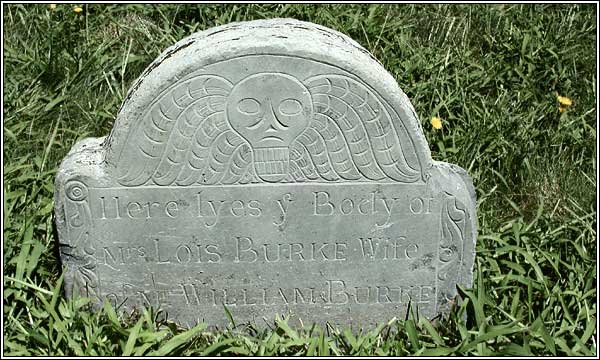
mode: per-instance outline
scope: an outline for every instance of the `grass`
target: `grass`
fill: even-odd
[[[592,5],[195,5],[84,5],[81,14],[74,13],[72,5],[60,4],[53,11],[46,5],[4,5],[3,273],[3,301],[4,355],[339,355],[597,355],[597,341],[596,76],[595,66],[596,7]],[[479,229],[473,289],[461,289],[462,301],[448,316],[432,323],[422,318],[397,319],[368,332],[352,333],[345,329],[313,328],[292,329],[279,318],[266,331],[244,326],[208,332],[203,326],[185,330],[165,320],[162,312],[153,308],[120,318],[109,304],[98,312],[90,312],[85,297],[66,301],[61,294],[62,275],[58,263],[52,221],[53,183],[59,162],[79,138],[107,135],[128,88],[145,67],[166,48],[190,33],[228,22],[273,17],[289,17],[315,22],[346,33],[371,51],[395,77],[416,108],[435,159],[455,163],[467,169],[476,185]],[[557,94],[574,99],[565,112],[559,112]],[[442,130],[434,130],[428,121],[433,115],[442,118]]]

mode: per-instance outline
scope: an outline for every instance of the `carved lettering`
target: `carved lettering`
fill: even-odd
[[[215,245],[206,245],[205,250],[206,252],[209,256],[207,262],[212,263],[220,262],[222,258],[222,254],[218,251],[218,247]]]
[[[365,286],[367,287],[355,287],[355,291],[352,294],[355,303],[358,304],[368,304],[371,300],[372,296],[371,295],[371,287]]]
[[[201,243],[194,237],[195,242],[183,243],[177,242],[179,239],[175,237],[169,238],[159,238],[152,238],[152,253],[148,253],[146,246],[140,245],[118,246],[107,246],[102,248],[102,254],[99,259],[99,263],[116,270],[119,265],[152,264],[150,263],[163,264],[175,263],[179,264],[202,263],[219,263],[222,259],[222,253],[216,244]]]
[[[177,246],[177,247],[175,256],[177,260],[177,262],[182,263],[188,263],[191,261],[192,257],[192,251],[190,247],[186,245],[182,244],[181,244]]]
[[[208,199],[202,191],[196,192],[196,217],[206,219],[204,222],[204,226],[208,228],[212,228],[220,222],[222,218],[227,217],[235,218],[244,217],[258,217],[262,215],[262,209],[260,201],[256,200],[230,199]]]
[[[117,260],[114,254],[110,251],[108,247],[103,247],[104,261],[104,265],[111,266],[109,267],[115,268],[112,266],[116,265],[117,261]],[[109,262],[108,258],[110,258],[110,264]]]
[[[304,249],[304,244],[302,243],[294,243],[290,244],[290,253],[289,260],[293,260],[293,256],[296,255],[298,256],[298,260],[302,260],[302,261],[306,260],[303,253]]]
[[[169,218],[174,219],[178,217],[182,209],[179,205],[186,202],[171,200],[163,202],[155,201],[138,201],[134,200],[128,201],[124,201],[120,196],[113,196],[111,201],[107,200],[104,196],[99,196],[99,215],[98,219],[104,220],[135,219],[140,219]],[[125,213],[125,216],[120,215]]]
[[[179,284],[178,284],[181,288],[185,297],[186,305],[192,305],[190,304],[197,305],[199,304],[197,297],[194,302],[191,297],[191,295],[194,293],[189,291],[187,284],[181,283]]]
[[[171,285],[154,281],[155,274],[150,273],[151,282],[150,286],[135,285],[128,283],[121,284],[121,295],[112,294],[115,299],[121,298],[133,300],[137,303],[147,306],[168,305],[179,299],[180,303],[191,307],[206,306],[218,307],[225,305],[229,307],[295,305],[345,305],[354,304],[358,305],[377,304],[406,304],[410,302],[423,305],[432,303],[435,292],[435,287],[430,285],[418,285],[396,286],[374,284],[359,286],[350,286],[346,280],[336,279],[327,280],[316,287],[265,287],[261,288],[250,287],[215,288],[203,283],[192,281],[186,281]]]
[[[257,217],[261,216],[262,211],[260,206],[260,202],[256,200],[252,200],[248,202],[248,215],[253,217]]]
[[[161,259],[161,257],[160,244],[159,246],[160,240],[158,239],[154,239],[155,249],[156,257],[158,265],[159,264],[164,264],[171,263],[171,261],[168,257],[164,259]]]
[[[231,288],[213,288],[197,283],[179,283],[173,290],[161,289],[162,296],[175,295],[182,297],[186,305],[193,306],[203,305],[216,306],[226,305],[231,307],[244,306],[267,306],[304,304],[309,305],[341,305],[356,304],[360,305],[373,304],[407,304],[411,302],[418,304],[430,304],[435,293],[435,288],[430,285],[397,286],[383,285],[349,286],[346,280],[332,279],[324,282],[318,287]]]
[[[102,248],[102,255],[99,262],[101,264],[107,266],[112,269],[116,269],[120,265],[128,265],[137,264],[142,261],[146,262],[148,261],[145,247],[143,246],[131,245],[133,246],[106,246]]]
[[[409,244],[406,248],[405,252],[404,252],[407,259],[412,259],[417,255],[419,248],[417,244]]]
[[[343,215],[348,215],[352,213],[354,208],[354,202],[351,200],[353,199],[346,198],[342,200],[340,206],[340,210]]]
[[[378,259],[383,260],[394,259],[392,260],[406,259],[410,260],[416,256],[419,248],[417,244],[413,243],[408,243],[405,236],[400,236],[395,238],[383,238],[367,237],[358,239],[362,257],[366,259],[373,260]]]
[[[244,216],[245,212],[244,211],[244,204],[242,201],[238,200],[234,200],[231,204],[231,213],[233,217],[237,217]]]
[[[367,195],[338,198],[326,191],[315,191],[313,194],[313,210],[312,214],[318,216],[349,215],[384,216],[385,221],[377,225],[382,225],[388,222],[392,213],[400,209],[402,204],[406,203],[406,197],[390,197],[382,196],[378,191],[373,191]]]
[[[346,256],[345,252],[347,247],[347,244],[345,243],[335,243],[335,248],[334,252],[335,256],[335,260],[346,260]]]
[[[101,196],[100,198],[101,206],[101,211],[102,215],[101,219],[106,219],[110,218],[119,219],[121,218],[119,208],[119,197],[116,196],[112,197],[113,201],[114,217],[112,217],[113,213],[107,211],[107,205],[105,202],[105,197]]]
[[[248,297],[248,289],[242,289],[242,295],[243,293],[242,299],[242,303],[245,305],[256,305],[256,298],[253,299]]]
[[[431,209],[432,203],[434,200],[434,198],[428,198],[416,197],[412,199],[411,198],[409,205],[410,211],[414,214],[429,214],[431,213]]]
[[[133,219],[137,217],[134,214],[134,212],[142,212],[142,206],[137,202],[132,202],[127,204],[127,216]],[[135,210],[134,208],[135,206]]]
[[[286,261],[339,261],[347,259],[347,244],[343,242],[327,243],[320,243],[314,242],[307,246],[302,243],[268,243],[256,244],[253,238],[247,237],[234,237],[235,247],[235,254],[233,262],[246,262],[250,263],[258,261],[262,261],[268,263]]]
[[[285,223],[286,219],[286,214],[289,206],[293,199],[292,195],[290,193],[286,193],[283,197],[283,200],[277,200],[277,205],[279,206],[279,210],[281,211],[280,217],[281,221],[279,223],[275,222],[274,221],[274,225],[278,226],[282,226]]]
[[[252,248],[253,240],[247,237],[241,238],[243,237],[235,237],[236,248],[236,252],[234,262],[255,262],[258,258],[258,252]]]
[[[166,203],[165,210],[166,215],[170,217],[171,218],[175,218],[177,217],[180,210],[177,202],[175,201],[170,201]]]
[[[313,192],[314,196],[314,215],[323,215],[328,216],[333,214],[334,206],[329,200],[329,192],[324,191]]]
[[[421,286],[420,288],[419,299],[421,303],[426,304],[430,303],[435,294],[435,288],[432,286]]]
[[[328,280],[328,294],[329,302],[333,304],[347,304],[349,299],[349,294],[345,291],[346,285],[345,281],[341,280]]]
[[[302,289],[298,288],[294,288],[294,303],[297,304],[313,304],[316,302],[315,295],[315,288]],[[309,294],[308,295],[304,292],[306,289]]]

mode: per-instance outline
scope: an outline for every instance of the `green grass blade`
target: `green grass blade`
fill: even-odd
[[[551,335],[548,332],[541,318],[537,318],[532,325],[532,330],[539,333],[544,341],[545,344],[553,355],[556,355],[556,351],[555,342]]]
[[[237,339],[225,339],[213,343],[202,352],[202,356],[211,356],[230,348],[229,345],[233,343],[237,342]]]
[[[123,352],[123,356],[130,356],[133,352],[136,341],[138,339],[140,331],[144,322],[144,318],[140,318],[129,334],[129,336]]]
[[[411,319],[405,320],[404,325],[404,326],[411,344],[412,349],[416,352],[417,351],[421,348],[421,345],[419,341],[418,335],[414,321]]]
[[[151,352],[148,356],[161,356],[174,355],[175,350],[181,346],[189,342],[189,340],[203,331],[207,326],[206,324],[202,323],[191,329],[185,331],[175,336],[170,339],[157,350]]]
[[[430,322],[424,317],[422,317],[419,321],[419,325],[426,329],[427,332],[429,333],[433,340],[435,344],[439,346],[443,346],[444,342],[443,340]]]

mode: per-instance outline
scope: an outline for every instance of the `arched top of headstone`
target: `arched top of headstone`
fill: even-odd
[[[410,102],[395,80],[371,54],[349,37],[322,26],[290,19],[273,19],[229,24],[197,33],[180,41],[161,54],[146,70],[130,90],[117,117],[113,130],[105,143],[104,165],[121,186],[216,184],[371,181],[383,182],[424,183],[433,162],[418,119]]]

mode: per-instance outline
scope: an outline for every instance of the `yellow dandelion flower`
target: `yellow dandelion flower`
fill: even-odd
[[[570,98],[557,95],[558,102],[562,105],[564,106],[568,106],[572,105],[572,100]]]
[[[57,6],[56,4],[50,4],[49,7],[50,10],[55,10]]]
[[[435,116],[431,118],[431,124],[434,129],[441,129],[442,127],[442,123],[441,118]]]
[[[77,6],[73,8],[73,11],[76,13],[80,13],[84,10],[81,7]]]
[[[558,110],[559,110],[560,113],[562,113],[566,111],[566,107],[560,106]]]

